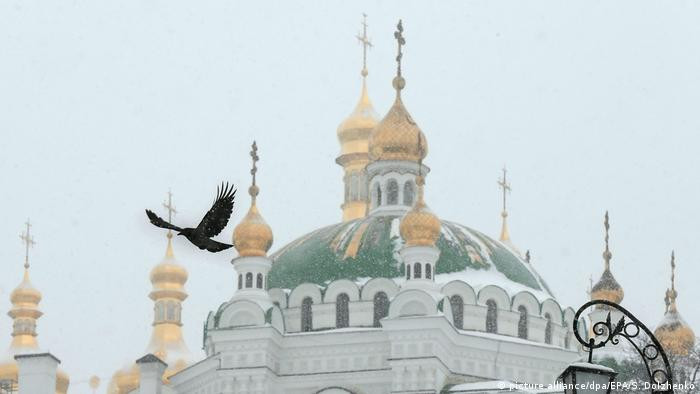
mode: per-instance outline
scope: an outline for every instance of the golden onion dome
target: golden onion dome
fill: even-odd
[[[241,256],[265,256],[272,245],[273,240],[273,236],[271,228],[265,221],[260,214],[254,201],[248,212],[241,222],[235,227],[233,235],[233,242],[235,247]]]
[[[109,394],[126,394],[138,388],[139,386],[140,371],[137,365],[133,364],[134,365],[119,370],[113,374],[108,390]]]
[[[166,255],[162,262],[155,266],[150,273],[150,277],[151,283],[155,286],[162,285],[184,285],[188,278],[187,270],[183,267],[176,263],[172,247],[171,238],[169,237],[166,251]]]
[[[378,122],[378,116],[372,104],[367,92],[366,82],[363,78],[362,91],[360,99],[352,113],[339,126],[337,130],[337,135],[342,147],[343,154],[350,153],[367,153],[367,142],[372,131]]]
[[[604,300],[616,303],[617,304],[621,303],[624,297],[624,292],[622,287],[616,280],[607,266],[600,279],[591,289],[591,300]]]
[[[684,321],[678,312],[674,300],[671,304],[663,319],[654,332],[654,334],[661,344],[665,351],[678,355],[685,356],[692,350],[695,344],[695,334],[688,324]]]
[[[397,94],[396,100],[389,111],[386,115],[375,128],[370,137],[369,144],[369,150],[370,158],[375,161],[380,160],[400,160],[417,161],[424,158],[427,154],[427,145],[425,142],[425,137],[421,130],[409,114],[404,105],[399,94]],[[423,149],[419,149],[417,142],[420,138],[423,142]]]
[[[18,287],[13,290],[10,296],[10,299],[13,305],[19,306],[20,305],[24,305],[37,306],[40,301],[41,301],[42,297],[41,293],[35,288],[34,288],[29,279],[28,269],[25,269],[24,276],[22,281]]]
[[[63,371],[59,369],[56,372],[56,393],[59,394],[63,394],[67,393],[70,383],[69,377],[68,374]]]
[[[440,234],[441,228],[440,220],[430,210],[424,202],[423,193],[423,177],[419,176],[417,181],[419,189],[418,192],[418,198],[412,209],[405,215],[401,221],[399,231],[407,246],[434,246]]]

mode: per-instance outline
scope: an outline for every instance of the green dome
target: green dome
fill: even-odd
[[[400,216],[370,216],[363,218],[332,225],[318,229],[290,243],[272,255],[273,263],[269,276],[269,287],[291,289],[306,282],[324,285],[339,279],[349,279],[355,281],[378,277],[395,278],[403,276],[399,255],[403,242],[399,234]],[[551,292],[531,266],[509,247],[479,232],[453,222],[442,221],[442,229],[437,245],[441,252],[436,267],[436,274],[463,273],[457,277],[476,287],[492,284],[505,288],[510,293],[519,290],[533,291],[544,297],[551,297]]]

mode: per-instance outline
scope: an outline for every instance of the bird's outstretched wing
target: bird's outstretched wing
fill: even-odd
[[[215,253],[231,248],[233,245],[222,243],[214,240],[203,238],[201,238],[192,243],[201,249],[206,249],[207,251]]]
[[[149,210],[146,210],[146,213],[151,223],[156,226],[162,228],[178,231],[178,232],[182,230],[182,229],[166,221],[159,217],[153,212]]]
[[[213,205],[196,228],[196,232],[202,236],[208,238],[218,235],[226,226],[232,213],[236,190],[229,186],[227,182],[225,187],[223,183],[220,187],[217,187],[217,196]]]

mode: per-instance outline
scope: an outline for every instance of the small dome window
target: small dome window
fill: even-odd
[[[387,183],[387,205],[397,205],[399,201],[399,189],[398,182],[394,179],[390,179]]]

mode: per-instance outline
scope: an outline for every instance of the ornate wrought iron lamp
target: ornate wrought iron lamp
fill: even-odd
[[[564,383],[565,394],[581,394],[597,392],[603,389],[609,394],[616,374],[612,369],[592,363],[593,350],[604,347],[609,343],[617,345],[621,337],[626,339],[642,358],[647,371],[652,394],[674,394],[671,368],[667,356],[659,342],[648,328],[626,309],[615,303],[605,300],[593,300],[581,306],[574,316],[573,329],[576,338],[589,353],[588,363],[575,363],[568,366],[558,379]],[[619,311],[623,315],[614,326],[611,320],[611,313],[609,312],[605,321],[598,322],[593,325],[592,330],[596,337],[585,340],[579,332],[579,318],[584,311],[593,306],[601,306]],[[641,346],[633,340],[643,332],[651,341],[648,345]]]

